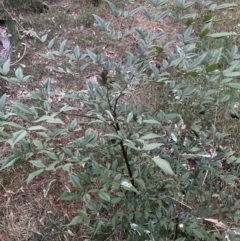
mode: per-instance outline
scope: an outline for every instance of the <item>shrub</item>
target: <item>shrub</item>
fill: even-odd
[[[42,90],[32,92],[29,98],[32,104],[14,103],[13,107],[5,108],[6,96],[0,99],[1,120],[1,142],[10,144],[13,153],[2,164],[2,170],[21,161],[27,161],[38,169],[28,175],[28,182],[45,171],[56,172],[60,169],[68,172],[73,191],[63,193],[58,199],[71,202],[80,199],[86,204],[78,209],[78,215],[71,220],[69,226],[83,224],[91,228],[92,240],[223,240],[227,235],[233,237],[238,234],[238,230],[229,230],[237,225],[239,202],[234,200],[237,173],[230,169],[230,165],[236,169],[239,160],[230,146],[225,145],[228,134],[224,132],[221,119],[229,111],[229,118],[239,119],[235,97],[240,85],[235,81],[240,75],[238,69],[240,65],[238,48],[234,45],[225,50],[223,47],[204,49],[199,42],[216,41],[220,38],[232,39],[233,44],[236,33],[230,32],[211,33],[217,10],[235,6],[235,4],[216,4],[210,1],[187,2],[182,0],[174,0],[173,5],[167,5],[170,1],[148,0],[150,7],[139,7],[130,11],[119,11],[111,1],[107,2],[114,15],[120,18],[128,18],[141,11],[149,21],[160,21],[171,15],[185,27],[185,31],[169,41],[165,32],[155,34],[142,31],[138,26],[122,33],[110,28],[110,22],[105,22],[101,17],[93,15],[101,31],[107,31],[110,38],[119,41],[129,35],[136,35],[138,39],[138,53],[126,52],[126,62],[115,62],[89,50],[82,54],[80,47],[76,46],[73,51],[67,49],[66,41],[61,42],[58,50],[52,51],[56,39],[51,39],[47,46],[49,53],[40,53],[42,57],[57,63],[57,58],[69,58],[70,67],[48,66],[51,70],[79,81],[76,73],[92,67],[97,68],[99,74],[95,82],[89,81],[87,90],[60,93],[52,89],[52,79],[46,79]],[[32,77],[24,75],[20,67],[15,72],[15,77],[8,77],[10,63],[6,62],[0,70],[3,79],[13,84],[23,84]],[[152,7],[159,8],[163,6],[168,9],[157,15],[151,13]],[[53,107],[53,101],[57,97],[65,101],[57,108]],[[34,33],[32,34],[43,43],[47,40],[47,35],[40,37]],[[177,54],[170,52],[170,46],[176,47]],[[233,226],[228,226],[229,219]],[[175,45],[180,41],[182,46]],[[229,215],[229,209],[234,215]],[[11,133],[12,128],[17,131]],[[220,228],[226,231],[221,233]]]

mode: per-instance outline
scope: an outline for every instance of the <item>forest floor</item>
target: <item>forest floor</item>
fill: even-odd
[[[146,21],[143,15],[139,13],[130,19],[116,18],[112,15],[107,3],[103,2],[97,7],[93,6],[90,1],[72,0],[45,1],[44,5],[40,4],[35,6],[31,4],[27,5],[22,4],[21,0],[19,0],[10,5],[6,5],[1,18],[8,21],[2,23],[2,28],[6,27],[10,35],[13,48],[10,61],[15,64],[11,68],[12,74],[19,66],[24,70],[24,74],[33,76],[33,81],[21,87],[8,84],[2,82],[0,90],[0,96],[7,92],[8,102],[26,101],[26,96],[34,89],[41,88],[46,78],[50,77],[55,80],[53,88],[58,92],[66,88],[81,90],[87,88],[88,81],[96,79],[97,69],[88,69],[81,74],[78,82],[72,82],[71,77],[54,74],[46,67],[52,65],[51,60],[46,60],[37,53],[47,53],[47,43],[54,37],[58,37],[58,44],[67,39],[67,49],[73,49],[78,44],[84,54],[87,48],[95,53],[103,53],[104,57],[121,62],[125,56],[125,51],[136,52],[138,37],[124,37],[119,41],[114,41],[107,37],[106,33],[99,30],[92,14],[96,14],[106,21],[111,21],[111,27],[118,31],[122,31],[138,25],[142,30],[156,32],[168,31],[175,35],[179,29],[173,24],[174,20],[168,20],[156,23]],[[34,170],[28,163],[4,170],[0,176],[0,240],[7,241],[32,241],[89,240],[87,227],[80,227],[69,228],[65,225],[75,216],[82,203],[77,201],[69,203],[57,200],[61,193],[69,190],[68,176],[63,172],[53,173],[46,173],[36,178],[27,186],[26,181],[28,174]],[[117,7],[125,10],[137,8],[144,1],[138,1],[133,5],[129,6],[122,1],[114,1]],[[31,36],[33,30],[40,36],[48,34],[46,44],[42,43]],[[58,59],[58,66],[67,64],[64,59]],[[5,151],[0,154],[4,158],[9,153]]]
[[[33,76],[33,80],[24,86],[14,86],[2,81],[0,88],[0,95],[7,94],[9,103],[17,101],[25,101],[28,94],[33,90],[42,87],[44,82],[47,77],[54,79],[53,89],[60,92],[65,89],[83,90],[87,88],[88,81],[96,79],[98,69],[87,69],[80,74],[78,82],[73,82],[70,76],[63,77],[59,74],[55,74],[46,68],[54,63],[41,57],[38,53],[47,53],[47,44],[53,37],[58,37],[58,44],[67,39],[67,49],[73,49],[78,44],[84,54],[87,48],[96,54],[103,53],[104,58],[121,62],[125,57],[125,51],[136,52],[137,48],[138,38],[133,36],[125,37],[118,41],[109,39],[105,32],[99,30],[92,14],[96,14],[105,20],[111,22],[111,27],[118,31],[123,31],[138,25],[142,30],[156,33],[167,32],[174,36],[184,30],[172,17],[157,23],[147,21],[142,13],[135,14],[131,19],[116,18],[111,14],[108,4],[103,1],[96,7],[87,0],[47,0],[42,5],[40,1],[35,4],[24,5],[22,0],[15,0],[14,5],[6,4],[4,9],[0,11],[0,15],[2,27],[7,27],[13,46],[11,62],[21,60],[11,67],[11,74],[19,67],[24,70],[24,74]],[[69,190],[68,176],[64,172],[50,173],[45,173],[35,179],[28,185],[26,181],[28,174],[34,170],[27,162],[0,172],[0,241],[59,241],[66,240],[73,241],[90,240],[88,227],[69,227],[65,226],[77,213],[78,209],[83,204],[79,201],[71,202],[58,201],[58,197],[65,191]],[[135,9],[146,1],[135,1],[133,5],[126,4],[122,1],[113,0],[118,8],[124,10]],[[30,35],[33,30],[40,36],[48,34],[46,44],[38,41]],[[64,59],[58,59],[58,66],[63,66],[67,64]],[[238,26],[240,20],[234,18],[231,26]],[[9,152],[5,151],[0,154],[3,159],[7,156]],[[175,52],[174,45],[171,51]],[[239,9],[234,11],[239,13]]]

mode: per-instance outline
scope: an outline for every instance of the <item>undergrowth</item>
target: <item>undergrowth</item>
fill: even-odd
[[[136,40],[135,51],[126,50],[124,60],[114,60],[104,49],[93,48],[83,49],[77,45],[72,49],[68,47],[67,40],[58,40],[56,36],[48,41],[48,34],[40,35],[32,30],[31,36],[46,48],[44,52],[36,53],[48,62],[49,77],[44,80],[41,88],[32,90],[26,98],[21,101],[9,103],[5,94],[0,98],[1,123],[1,141],[9,153],[2,161],[1,172],[5,172],[11,167],[28,163],[34,170],[29,173],[27,180],[29,185],[47,172],[56,175],[60,172],[69,178],[67,189],[59,196],[58,201],[68,202],[75,207],[75,215],[67,224],[56,221],[56,232],[70,231],[74,227],[84,226],[88,240],[217,240],[238,240],[240,231],[238,227],[239,215],[239,205],[238,180],[239,168],[238,133],[239,108],[238,95],[240,86],[238,82],[240,62],[240,56],[237,44],[239,33],[237,29],[225,30],[224,26],[219,27],[222,12],[237,8],[237,4],[216,1],[148,0],[146,4],[132,8],[128,6],[122,11],[119,6],[109,1],[105,1],[117,21],[131,20],[137,13],[145,17],[144,21],[158,22],[170,19],[178,26],[177,35],[160,30],[149,32],[137,26],[129,26],[124,29],[114,29],[111,25],[113,19],[106,19],[94,13],[93,18],[98,28],[112,41],[116,43],[115,49],[122,51],[123,44],[128,38]],[[26,75],[21,67],[17,68],[12,76],[9,60],[0,68],[1,78],[8,83],[17,86],[26,86],[35,76]],[[96,75],[86,80],[83,73],[87,70],[93,71]],[[59,77],[65,82],[59,91]],[[52,184],[51,180],[48,188],[44,195],[47,196]],[[105,42],[104,38],[100,38],[99,42]],[[224,31],[214,31],[219,28]]]

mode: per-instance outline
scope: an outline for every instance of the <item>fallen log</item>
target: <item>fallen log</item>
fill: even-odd
[[[0,28],[0,40],[2,43],[3,48],[0,53],[0,64],[2,64],[7,61],[10,57],[11,53],[11,48],[12,50],[11,44],[7,31],[4,29]]]

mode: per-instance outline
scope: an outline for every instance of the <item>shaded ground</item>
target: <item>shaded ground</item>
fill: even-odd
[[[134,53],[137,49],[138,37],[127,37],[119,42],[113,41],[97,28],[92,14],[99,15],[107,21],[111,20],[111,25],[116,31],[140,25],[145,30],[156,32],[163,31],[176,31],[169,21],[156,24],[143,24],[143,14],[137,14],[133,19],[120,21],[112,16],[110,12],[106,12],[107,4],[102,2],[98,7],[94,7],[89,1],[73,0],[45,1],[46,4],[35,5],[30,2],[18,1],[10,1],[5,4],[6,11],[2,11],[1,17],[12,36],[13,51],[11,58],[11,62],[21,61],[12,66],[12,72],[21,65],[25,74],[34,76],[31,82],[20,88],[2,82],[0,95],[7,93],[10,101],[27,101],[26,97],[30,91],[41,87],[46,77],[50,76],[53,80],[54,89],[60,91],[66,88],[77,90],[85,89],[88,81],[94,79],[97,73],[97,69],[88,69],[79,76],[79,81],[73,82],[70,77],[54,74],[46,68],[51,62],[39,56],[37,52],[46,52],[46,47],[31,37],[30,33],[33,29],[40,36],[48,33],[50,40],[57,35],[59,42],[67,39],[67,48],[72,49],[78,44],[84,53],[87,48],[96,53],[103,53],[105,59],[114,59],[121,63],[124,56],[124,51],[128,50]],[[45,174],[35,179],[30,185],[26,185],[27,175],[34,170],[26,164],[7,170],[0,174],[0,240],[11,241],[69,240],[89,240],[87,227],[66,228],[66,224],[77,214],[77,209],[83,205],[80,201],[68,203],[56,200],[62,192],[70,190],[71,186],[68,182],[68,178],[64,172],[55,174]],[[123,2],[115,1],[116,6],[123,9],[127,7]],[[0,153],[1,159],[8,155],[7,147]],[[67,64],[64,59],[60,59],[59,65]],[[24,53],[24,45],[28,46]]]

